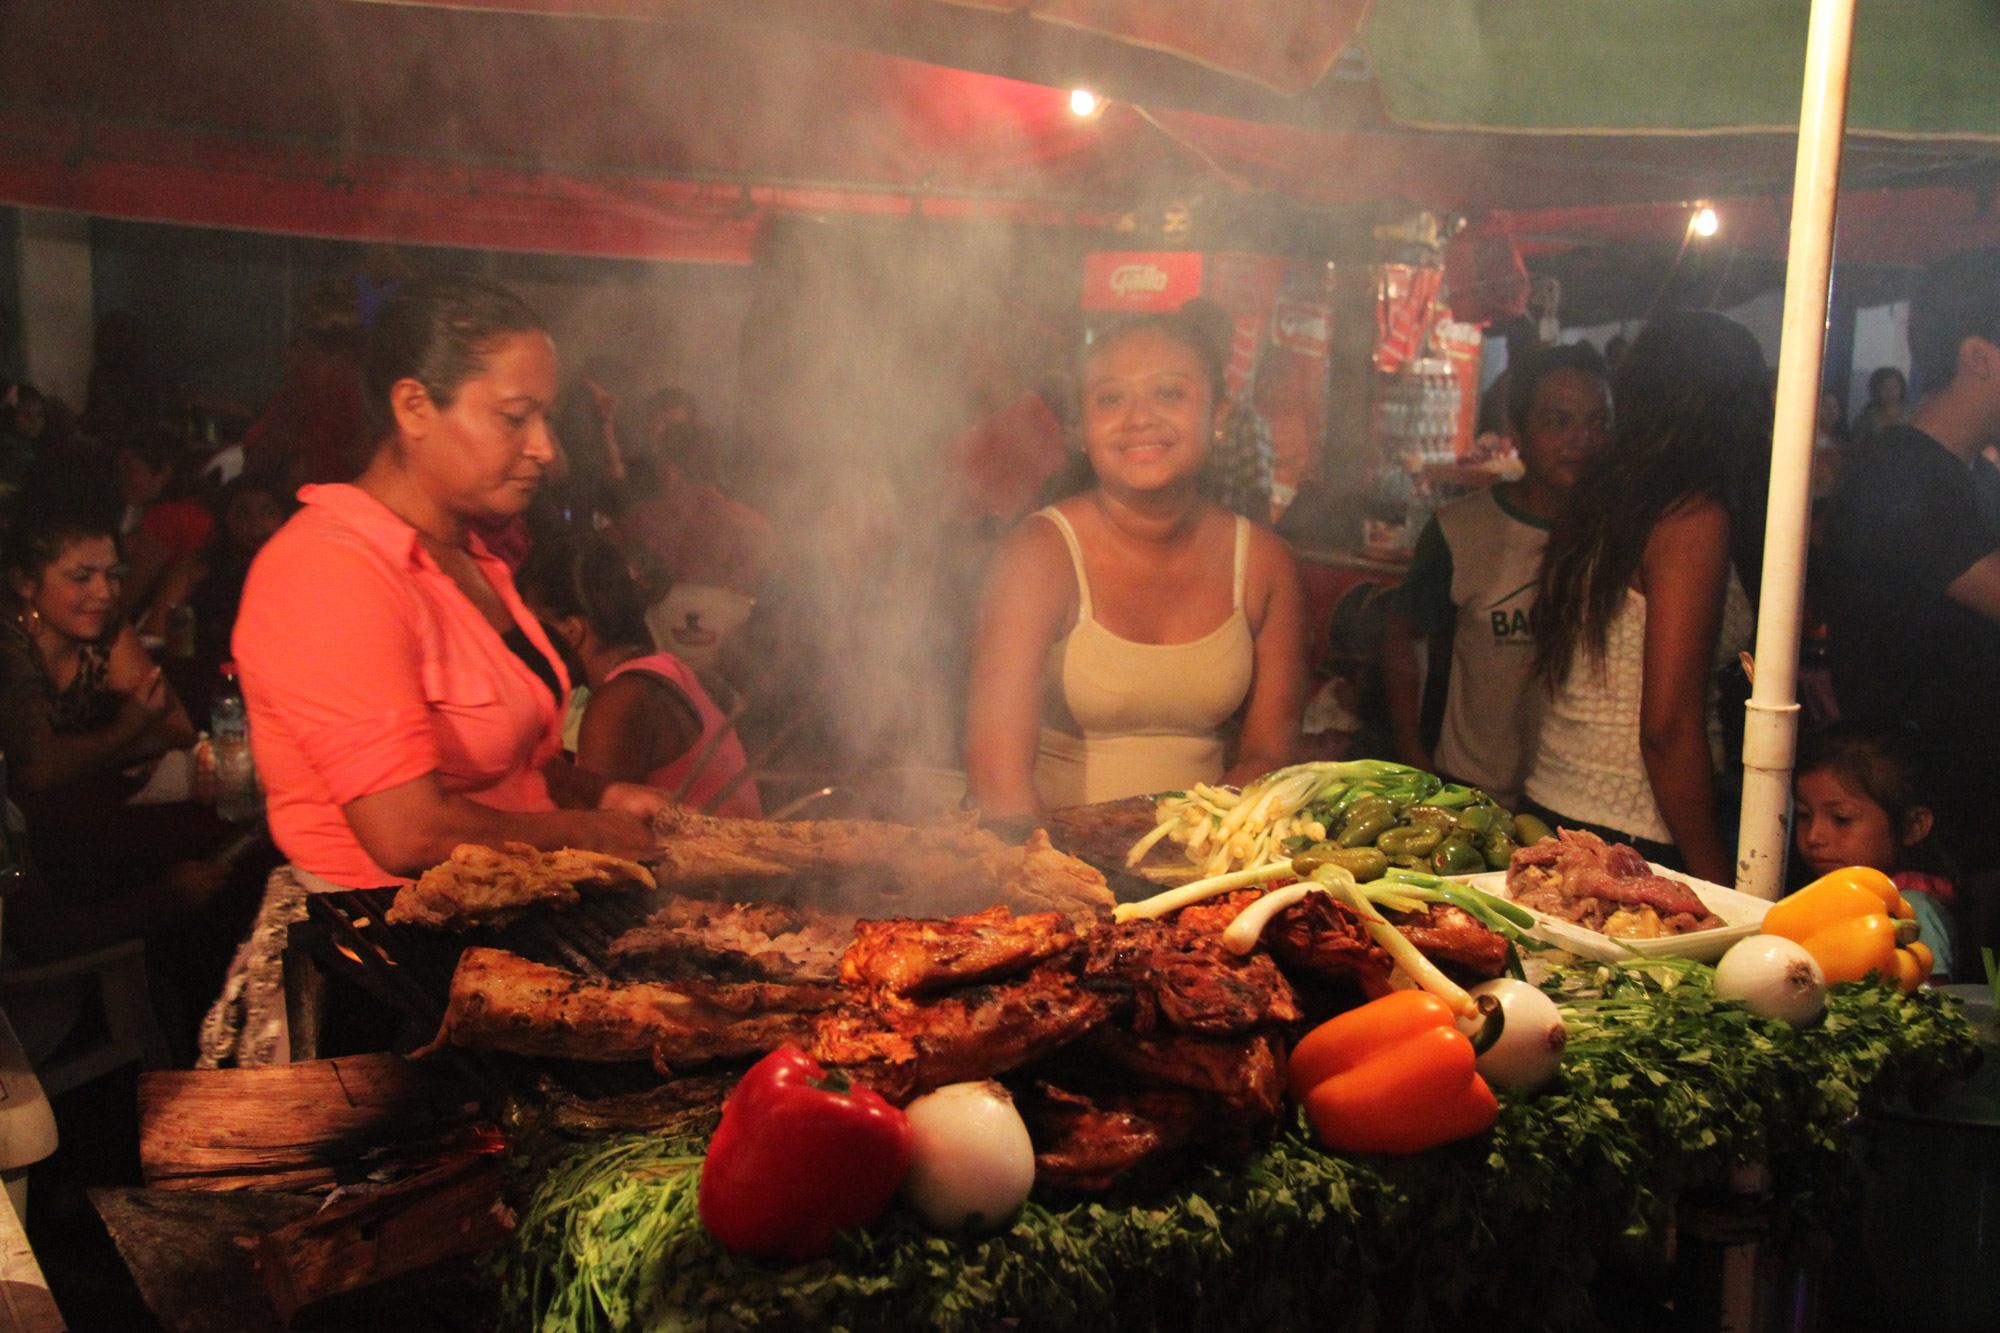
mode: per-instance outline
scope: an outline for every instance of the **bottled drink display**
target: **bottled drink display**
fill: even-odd
[[[234,823],[260,817],[263,803],[250,746],[248,720],[233,662],[222,665],[222,676],[211,701],[211,733],[215,762],[217,816]]]

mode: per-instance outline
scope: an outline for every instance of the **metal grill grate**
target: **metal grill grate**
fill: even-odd
[[[308,915],[327,929],[330,945],[377,980],[379,991],[402,1011],[418,1031],[434,1032],[443,1019],[453,973],[465,948],[479,946],[503,949],[536,962],[599,978],[647,980],[645,970],[622,967],[609,961],[609,946],[620,934],[642,924],[658,901],[640,892],[589,897],[567,912],[535,910],[505,928],[478,927],[459,934],[385,921],[395,890],[375,889],[308,895]],[[580,1097],[592,1098],[641,1091],[659,1085],[659,1075],[646,1063],[608,1064],[533,1059],[451,1048],[490,1097],[497,1099],[509,1091],[537,1096],[550,1082]]]

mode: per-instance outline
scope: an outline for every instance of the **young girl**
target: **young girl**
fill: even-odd
[[[686,787],[682,800],[698,810],[720,796],[714,814],[755,819],[763,815],[754,783],[738,780],[748,763],[739,737],[690,668],[673,654],[656,651],[644,619],[644,602],[619,547],[602,533],[563,533],[538,543],[517,576],[522,597],[555,640],[568,646],[581,666],[591,691],[577,736],[576,767],[621,782],[642,783],[674,793]]]
[[[1915,913],[1922,939],[1934,952],[1936,978],[1948,981],[1955,961],[1954,882],[1950,860],[1933,839],[1934,814],[1921,798],[1917,765],[1907,743],[1894,731],[1841,724],[1802,738],[1795,770],[1795,843],[1808,880],[1847,866],[1867,866],[1890,874]]]

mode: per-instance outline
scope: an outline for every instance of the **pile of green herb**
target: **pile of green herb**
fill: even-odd
[[[1032,1202],[1007,1233],[967,1242],[937,1237],[896,1212],[863,1235],[845,1236],[833,1258],[786,1271],[731,1257],[709,1241],[695,1211],[701,1141],[626,1135],[580,1143],[516,1163],[525,1204],[502,1280],[514,1329],[729,1331],[761,1328],[983,1332],[1005,1318],[1034,1331],[1125,1328],[1245,1329],[1368,1328],[1379,1318],[1374,1291],[1393,1291],[1405,1320],[1421,1327],[1435,1310],[1495,1312],[1509,1326],[1577,1327],[1586,1320],[1594,1252],[1654,1233],[1683,1192],[1722,1186],[1739,1162],[1763,1163],[1770,1175],[1770,1237],[1781,1256],[1808,1260],[1827,1252],[1826,1223],[1849,1182],[1839,1127],[1854,1113],[1953,1079],[1977,1060],[1973,1030],[1942,997],[1857,983],[1833,988],[1824,1022],[1798,1033],[1713,998],[1708,968],[1582,968],[1558,972],[1549,982],[1568,1018],[1572,1042],[1559,1080],[1539,1097],[1508,1103],[1492,1133],[1409,1159],[1355,1161],[1317,1150],[1296,1115],[1248,1161],[1194,1167],[1169,1195],[1048,1208]]]

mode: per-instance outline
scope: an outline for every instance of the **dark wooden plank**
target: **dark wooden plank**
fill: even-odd
[[[161,1071],[141,1075],[139,1089],[141,1165],[148,1183],[159,1189],[207,1190],[323,1188],[354,1181],[387,1165],[430,1162],[460,1155],[488,1138],[472,1091],[445,1062],[413,1062],[394,1055],[374,1054],[241,1070]]]
[[[335,1203],[259,1238],[255,1250],[263,1284],[280,1319],[289,1326],[302,1312],[322,1310],[335,1301],[351,1302],[358,1292],[496,1247],[510,1236],[514,1219],[501,1202],[502,1177],[497,1160],[489,1154],[455,1161],[374,1192]]]
[[[222,1194],[128,1189],[91,1190],[91,1198],[152,1312],[173,1333],[279,1333],[282,1327],[260,1281],[251,1247],[257,1237],[312,1216],[322,1201],[310,1196],[247,1192]],[[498,1325],[497,1296],[490,1286],[466,1268],[444,1266],[373,1292],[356,1293],[311,1322],[314,1333],[488,1333]]]

